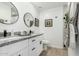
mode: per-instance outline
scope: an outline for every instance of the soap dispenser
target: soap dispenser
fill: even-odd
[[[7,31],[5,29],[4,31],[4,37],[8,36],[7,35]]]

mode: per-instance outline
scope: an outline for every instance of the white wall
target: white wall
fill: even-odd
[[[41,31],[45,34],[43,36],[45,40],[48,40],[50,46],[58,48],[63,48],[63,6],[60,6],[60,7],[49,9],[41,12],[40,15],[40,20],[41,24],[40,22],[40,27]],[[45,19],[53,19],[53,27],[45,27]],[[56,20],[55,16],[59,16],[58,17]]]
[[[0,23],[0,32],[4,32],[2,31],[5,30],[6,28],[6,30],[11,32],[20,31],[26,30],[27,32],[28,29],[26,25],[24,24],[23,17],[26,12],[30,12],[33,16],[34,18],[37,17],[38,17],[38,11],[36,9],[31,3],[27,2],[13,2],[13,3],[16,7],[17,8],[19,13],[19,17],[18,21],[14,24],[10,25],[7,25]],[[7,16],[9,14],[4,14]],[[34,30],[35,30],[35,29],[34,28]]]

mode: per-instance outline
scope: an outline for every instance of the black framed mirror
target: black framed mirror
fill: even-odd
[[[24,20],[25,25],[28,27],[32,27],[34,22],[34,19],[31,13],[27,12],[28,13],[25,13],[23,18]]]
[[[17,22],[19,17],[19,14],[17,9],[12,2],[0,2],[0,23],[11,25],[9,24],[13,24]]]

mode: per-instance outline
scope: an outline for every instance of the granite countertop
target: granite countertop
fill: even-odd
[[[43,35],[43,33],[41,34],[34,34],[27,36],[16,36],[8,37],[4,37],[0,38],[0,47],[1,47],[12,44],[18,42],[29,39],[35,37]]]

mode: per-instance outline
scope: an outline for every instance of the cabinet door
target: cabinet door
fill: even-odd
[[[24,48],[19,51],[18,51],[11,55],[12,56],[28,56],[28,47],[26,48]]]
[[[28,40],[24,40],[24,41],[19,42],[9,45],[5,46],[0,48],[0,55],[5,55],[3,56],[11,55],[22,49],[26,47],[28,47]]]
[[[28,47],[24,49],[22,51],[22,56],[28,56]]]
[[[42,36],[40,36],[40,54],[42,52],[43,48],[43,44],[42,40],[43,40]]]
[[[40,55],[36,52],[39,51],[40,45],[40,43],[38,42],[33,45],[30,45],[29,48],[29,55],[32,56],[37,56]]]
[[[23,56],[21,54],[16,52],[17,53],[15,53],[10,56]]]
[[[43,45],[41,39],[39,43],[38,52],[37,52],[39,56],[40,54],[43,50]]]

